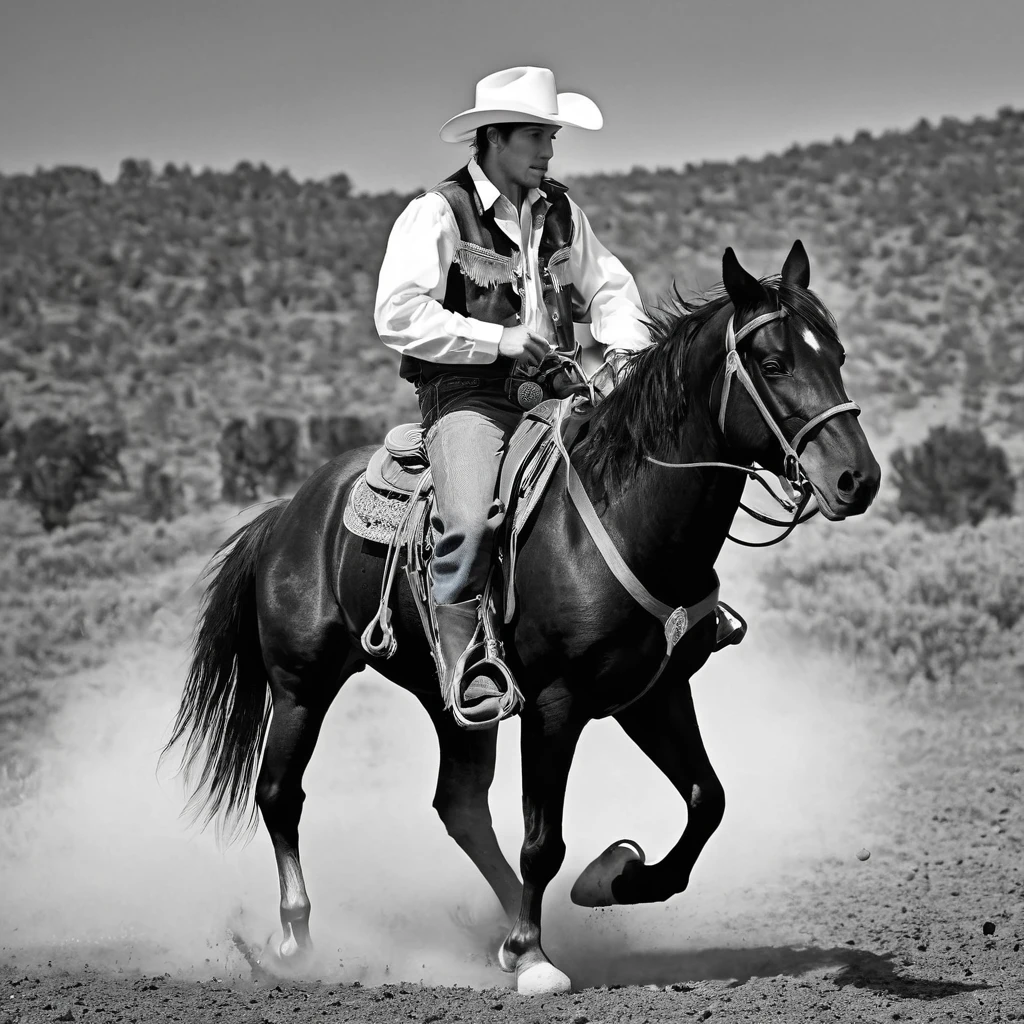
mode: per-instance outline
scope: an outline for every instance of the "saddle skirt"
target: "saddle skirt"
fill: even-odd
[[[433,503],[427,459],[420,424],[410,423],[393,428],[352,487],[344,511],[344,524],[351,533],[388,547],[389,560],[404,556],[406,570],[418,599],[425,599],[430,591],[425,574],[434,540],[429,525]],[[496,497],[490,521],[498,526],[497,557],[501,569],[504,622],[510,622],[516,607],[514,581],[518,539],[536,509],[560,460],[552,431],[561,401],[552,398],[539,404],[525,414],[507,446],[499,472]]]

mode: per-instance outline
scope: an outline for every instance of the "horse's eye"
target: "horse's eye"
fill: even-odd
[[[764,375],[780,375],[785,373],[785,369],[781,362],[775,359],[769,359],[762,363],[761,368]]]

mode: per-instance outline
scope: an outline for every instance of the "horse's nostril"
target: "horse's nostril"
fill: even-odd
[[[850,494],[856,489],[856,483],[853,475],[850,471],[846,471],[841,474],[838,483],[838,487],[839,491],[845,494]]]

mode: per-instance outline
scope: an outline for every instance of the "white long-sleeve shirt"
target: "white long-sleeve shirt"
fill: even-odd
[[[446,310],[442,302],[459,233],[454,215],[443,195],[427,193],[413,200],[394,223],[380,272],[375,307],[375,324],[382,341],[395,351],[434,363],[458,364],[493,363],[497,357],[503,326]],[[577,322],[590,323],[593,336],[609,350],[634,352],[651,344],[641,297],[631,273],[597,240],[583,211],[569,198],[573,225],[570,264],[574,293],[574,317]],[[525,259],[520,322],[553,341],[554,328],[542,298],[538,251],[549,203],[538,188],[529,191],[518,214],[511,203],[485,175],[474,158],[468,166],[484,209],[495,207],[495,224],[508,236]]]

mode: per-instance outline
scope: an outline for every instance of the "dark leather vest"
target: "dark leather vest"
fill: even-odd
[[[484,210],[467,165],[429,191],[442,195],[452,209],[460,236],[449,271],[442,305],[449,310],[482,321],[511,327],[519,323],[524,266],[520,250],[495,222],[494,207]],[[549,203],[539,245],[539,258],[543,299],[554,324],[557,343],[561,349],[572,352],[575,346],[572,323],[572,285],[569,262],[572,228],[571,210],[566,187],[551,179],[544,179],[541,189]],[[399,375],[416,383],[425,383],[439,374],[461,374],[478,378],[505,378],[513,375],[515,364],[511,358],[500,356],[491,364],[435,364],[403,353]]]

